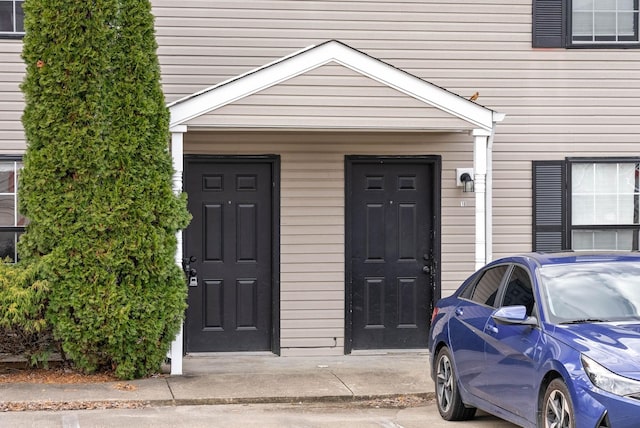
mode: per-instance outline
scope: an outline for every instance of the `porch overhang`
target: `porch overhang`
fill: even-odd
[[[423,103],[426,108],[435,109],[463,121],[466,125],[456,129],[432,124],[428,127],[391,129],[387,128],[348,128],[354,130],[371,131],[434,132],[468,132],[473,141],[473,160],[475,191],[475,268],[479,267],[492,259],[491,220],[491,153],[496,124],[504,119],[505,115],[494,111],[355,49],[339,41],[331,40],[319,45],[311,46],[245,73],[168,104],[170,114],[171,148],[175,173],[174,178],[174,191],[182,192],[183,156],[183,137],[188,130],[211,129],[228,129],[217,125],[213,115],[210,123],[191,124],[194,120],[250,96],[331,63],[345,67]],[[182,332],[172,343],[171,355],[171,374],[182,374],[182,359],[183,351]],[[182,262],[182,236],[180,232],[176,257],[177,264]],[[329,126],[321,130],[347,130],[339,126]],[[279,126],[274,126],[267,129],[292,129]],[[308,131],[321,129],[315,128],[304,128]]]
[[[187,124],[190,120],[225,106],[246,97],[330,63],[336,63],[383,84],[439,110],[461,119],[469,124],[470,128],[491,131],[496,123],[502,121],[503,115],[462,97],[338,41],[332,40],[319,45],[311,46],[245,73],[168,104],[170,112],[170,127]]]

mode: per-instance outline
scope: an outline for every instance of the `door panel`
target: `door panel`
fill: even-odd
[[[542,339],[540,328],[531,326],[498,324],[491,317],[487,321],[487,336],[484,350],[486,365],[486,378],[483,389],[487,400],[496,404],[500,401],[506,410],[535,422],[535,417],[537,409],[537,375],[539,371],[541,355],[540,343]],[[510,273],[505,289],[501,306],[522,305],[526,307],[528,316],[538,312],[534,311],[535,304],[532,281],[525,268],[516,265]],[[495,398],[509,396],[508,402]]]
[[[186,324],[186,352],[247,351],[270,350],[272,341],[272,256],[273,220],[272,216],[273,162],[264,160],[193,158],[186,161],[185,187],[188,194],[188,203],[193,219],[185,234],[185,256],[197,259],[189,265],[197,270],[197,286],[190,286]]]
[[[489,268],[477,276],[476,282],[469,285],[462,294],[460,301],[450,319],[449,328],[450,345],[456,357],[456,368],[461,385],[466,385],[471,393],[486,399],[487,372],[485,354],[485,345],[490,333],[487,329],[487,323],[495,309],[497,304],[496,298],[504,278],[509,269],[509,265],[505,264]]]
[[[353,160],[348,169],[348,202],[347,225],[350,242],[348,258],[351,296],[346,297],[351,304],[351,344],[353,349],[423,348],[427,346],[427,336],[434,277],[435,272],[430,271],[437,256],[433,243],[436,210],[433,201],[435,193],[435,161],[422,159],[376,159],[374,160]]]

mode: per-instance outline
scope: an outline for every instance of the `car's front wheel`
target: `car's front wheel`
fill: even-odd
[[[439,351],[435,360],[436,380],[435,384],[437,404],[439,412],[443,419],[450,421],[458,421],[471,419],[475,414],[476,409],[465,406],[460,397],[457,380],[450,352],[445,346]]]
[[[556,378],[550,382],[546,390],[542,406],[543,428],[575,428],[575,422],[573,405],[568,388],[562,379]]]

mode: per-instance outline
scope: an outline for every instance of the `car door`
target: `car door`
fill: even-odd
[[[509,265],[499,265],[487,269],[479,275],[477,280],[461,293],[459,303],[456,307],[449,322],[450,344],[453,352],[458,376],[461,386],[475,395],[484,395],[483,387],[485,374],[484,345],[487,335],[484,329],[497,305],[497,298],[499,287]]]
[[[537,404],[536,375],[539,366],[541,331],[538,326],[533,326],[516,324],[512,325],[499,324],[490,318],[485,329],[487,333],[484,352],[485,366],[485,383],[482,387],[485,397],[494,404],[511,412],[534,422]],[[527,314],[536,316],[537,312],[531,278],[526,268],[515,264],[509,271],[501,297],[500,307],[507,306],[524,305],[527,309]]]

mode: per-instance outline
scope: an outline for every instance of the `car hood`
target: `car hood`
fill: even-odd
[[[589,323],[565,325],[557,325],[554,330],[554,335],[560,340],[566,343],[612,371],[616,373],[640,379],[640,323]]]

